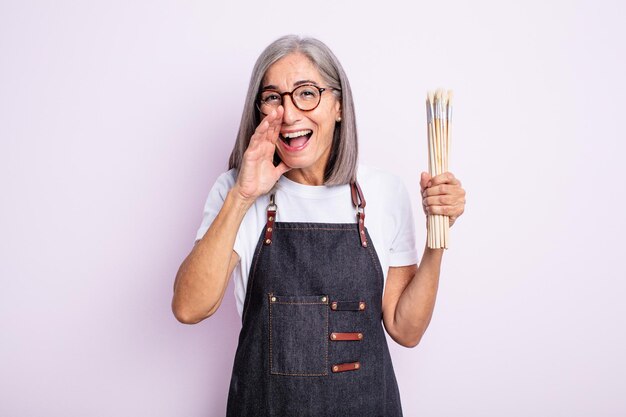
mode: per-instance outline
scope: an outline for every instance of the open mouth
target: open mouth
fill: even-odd
[[[312,135],[312,130],[305,129],[303,130],[281,134],[279,136],[284,145],[286,145],[285,148],[290,151],[303,149],[305,147]]]

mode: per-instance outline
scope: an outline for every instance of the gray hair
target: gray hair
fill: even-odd
[[[239,169],[243,159],[243,155],[249,144],[250,139],[261,120],[261,116],[256,106],[256,102],[262,81],[268,68],[283,57],[293,53],[301,53],[310,59],[319,71],[324,80],[341,103],[341,122],[335,125],[330,155],[324,174],[324,185],[331,185],[346,184],[356,180],[358,154],[357,133],[353,100],[350,85],[343,69],[337,58],[327,46],[318,39],[289,35],[280,38],[271,43],[261,54],[257,60],[252,73],[236,141],[229,159],[229,169]],[[274,159],[276,164],[280,160],[276,152]]]

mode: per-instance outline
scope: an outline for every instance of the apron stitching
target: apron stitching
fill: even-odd
[[[325,375],[329,374],[328,373],[328,362],[329,346],[329,342],[327,337],[325,337],[326,342],[325,355]],[[329,310],[328,306],[325,310],[326,314],[326,328],[325,335],[328,335],[329,329]]]
[[[253,296],[252,295],[252,287],[255,275],[256,275],[257,266],[260,256],[263,247],[262,243],[254,256],[255,261],[252,274],[248,278],[250,282],[248,284],[246,290],[246,299],[244,302],[246,308],[242,316],[242,324],[245,320],[250,303],[249,297]]]
[[[271,304],[286,304],[305,305],[323,305],[328,303],[314,302],[294,302],[276,301]]]
[[[292,376],[300,376],[307,377],[311,376],[315,377],[320,376],[325,376],[329,375],[327,373],[319,374],[302,374],[288,373],[272,372],[272,375]]]
[[[322,230],[341,231],[353,233],[354,233],[354,230],[350,229],[338,228],[331,228],[311,227],[299,227],[279,226],[281,227],[276,227],[285,230]]]
[[[269,305],[269,365],[270,373],[273,373],[272,362],[272,310],[272,302],[270,302]],[[270,295],[271,297],[271,292]]]
[[[328,360],[329,342],[325,336],[324,339],[326,346],[324,350],[324,360],[325,364],[324,366],[325,372],[323,373],[312,374],[294,373],[274,372],[272,366],[272,327],[272,304],[314,305],[323,305],[328,303],[317,302],[319,303],[295,302],[284,302],[277,301],[269,303],[269,330],[268,334],[269,340],[268,339],[269,349],[269,366],[270,374],[288,376],[328,376]],[[329,316],[328,309],[325,309],[326,321],[326,328],[325,335],[328,335],[329,323]],[[273,293],[269,293],[270,298]]]
[[[379,282],[383,288],[383,292],[384,290],[384,275],[381,275],[381,273],[384,274],[384,272],[382,272],[382,266],[375,255],[374,254],[371,248],[371,246],[368,246],[367,248],[373,263],[374,269],[378,269],[379,270],[377,274],[378,278],[379,278]]]

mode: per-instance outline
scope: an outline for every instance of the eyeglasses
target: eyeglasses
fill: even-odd
[[[312,84],[305,84],[295,88],[294,91],[282,93],[272,90],[264,90],[259,95],[257,103],[257,107],[262,114],[267,115],[283,103],[283,96],[289,95],[295,107],[302,111],[312,111],[318,106],[321,101],[321,93],[327,90],[333,90],[333,88],[322,88]]]

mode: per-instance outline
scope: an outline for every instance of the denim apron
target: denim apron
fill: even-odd
[[[275,221],[277,209],[272,193],[267,211],[267,222],[258,242],[251,265],[243,311],[242,324],[230,385],[227,408],[227,417],[264,416],[301,417],[305,416],[380,417],[402,417],[400,397],[382,324],[383,271],[365,225],[365,200],[358,184],[352,183],[351,192],[357,215],[355,224],[291,223]]]

